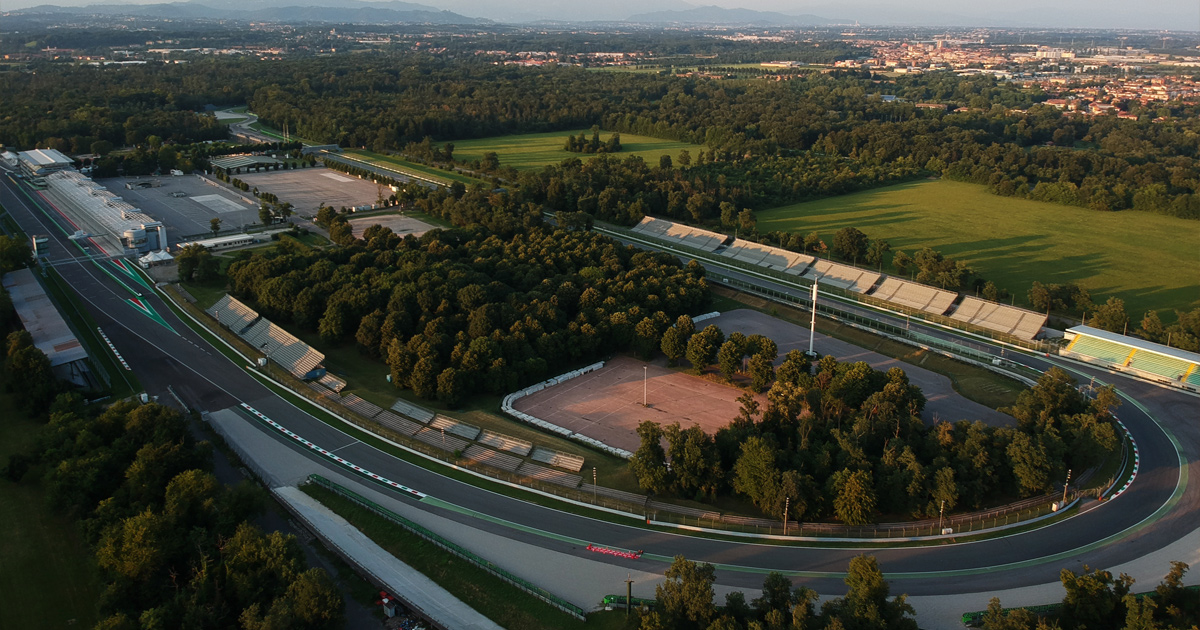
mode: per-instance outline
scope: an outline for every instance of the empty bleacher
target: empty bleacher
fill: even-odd
[[[334,398],[336,394],[324,386],[316,382],[310,382],[306,384],[319,396],[324,397]]]
[[[481,432],[480,428],[456,420],[442,415],[437,415],[430,425],[433,429],[444,430],[448,433],[460,436],[468,440],[475,440]]]
[[[451,452],[464,450],[468,446],[468,441],[440,430],[428,428],[423,428],[413,435],[413,437],[436,448]]]
[[[943,314],[951,307],[958,293],[939,289],[918,283],[903,280],[888,276],[873,293],[869,294],[873,297],[911,308],[939,315]]]
[[[647,216],[638,225],[633,227],[632,231],[649,237],[682,245],[707,252],[714,251],[730,238],[727,235],[691,227],[681,224],[654,218]]]
[[[246,329],[239,333],[240,337],[253,347],[261,351],[268,347],[267,340],[271,322],[264,318],[257,321]]]
[[[285,367],[294,375],[300,379],[321,364],[324,359],[324,355],[281,328],[271,323],[265,336],[266,354],[270,360]]]
[[[783,249],[760,244],[740,239],[736,239],[731,245],[720,251],[720,255],[744,262],[763,266],[770,269],[781,271],[797,268],[797,275],[813,261],[813,257]]]
[[[1145,350],[1139,349],[1133,355],[1129,362],[1127,367],[1174,380],[1180,380],[1189,370],[1192,364],[1186,361]]]
[[[866,293],[883,275],[877,272],[825,260],[817,259],[809,270],[807,276],[821,283],[860,293]]]
[[[347,408],[359,415],[369,419],[373,418],[383,412],[382,408],[354,394],[349,394],[341,398],[340,403]]]
[[[519,475],[542,481],[573,488],[578,487],[582,479],[580,475],[574,475],[541,466],[528,462],[524,462],[518,468],[516,472]]]
[[[510,452],[523,457],[528,455],[533,448],[533,444],[528,441],[494,432],[488,430],[484,430],[477,439],[479,443],[487,445],[498,450]]]
[[[328,373],[319,378],[317,382],[335,392],[341,392],[347,385],[346,381]]]
[[[1186,377],[1185,383],[1195,387],[1200,388],[1200,368],[1192,370],[1191,374]]]
[[[425,427],[424,426],[389,411],[385,410],[371,419],[380,425],[403,435],[412,436]]]
[[[966,297],[950,316],[953,319],[1015,336],[1023,339],[1032,340],[1039,334],[1047,319],[1046,314],[997,303],[973,297]]]
[[[427,423],[434,419],[435,415],[433,412],[416,405],[403,400],[398,400],[390,407],[393,411],[422,423]]]
[[[470,445],[463,452],[464,457],[488,466],[512,472],[515,472],[522,462],[520,458],[507,454],[496,451],[477,445]]]
[[[219,323],[236,333],[243,331],[259,318],[258,313],[230,295],[225,295],[209,308],[206,312],[216,318]]]
[[[1124,365],[1131,352],[1131,348],[1121,344],[1085,335],[1078,335],[1067,348],[1067,352],[1080,355],[1086,358],[1097,359],[1120,366]]]
[[[541,447],[533,448],[531,459],[574,472],[581,470],[584,463],[584,458],[580,456],[547,449]]]

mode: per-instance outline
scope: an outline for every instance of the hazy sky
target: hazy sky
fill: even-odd
[[[857,20],[864,24],[903,24],[1156,29],[1200,31],[1200,0],[780,0],[604,0],[600,2],[581,0],[407,0],[416,3],[450,10],[470,16],[506,20],[552,19],[565,20],[620,20],[637,13],[686,8],[690,6],[715,5],[728,8],[744,8],[793,14],[813,14],[824,18]],[[73,5],[166,2],[181,0],[0,0],[0,9],[15,10],[41,4]],[[250,8],[261,3],[273,6],[304,5],[339,6],[338,0],[243,0],[239,6]],[[198,3],[230,6],[229,0],[191,0]]]

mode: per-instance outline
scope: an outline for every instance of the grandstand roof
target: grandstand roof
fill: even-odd
[[[47,295],[31,269],[21,269],[4,275],[3,286],[9,293],[15,309],[26,331],[30,333],[34,345],[46,355],[52,367],[87,358],[87,353]]]
[[[36,149],[31,151],[19,152],[19,158],[36,167],[59,166],[67,166],[73,164],[74,160],[70,157],[54,149]]]
[[[211,161],[212,166],[228,170],[258,165],[262,165],[281,164],[279,160],[266,156],[246,155],[214,158]]]
[[[1083,335],[1122,345],[1130,348],[1179,359],[1191,363],[1200,363],[1200,354],[1179,349],[1156,343],[1087,326],[1077,326],[1065,330],[1069,334]]]

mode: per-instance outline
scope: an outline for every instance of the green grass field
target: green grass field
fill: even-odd
[[[568,135],[578,136],[583,129],[567,131],[503,136],[479,139],[453,141],[455,159],[461,161],[471,161],[479,159],[487,152],[496,152],[502,165],[522,169],[531,169],[558,163],[570,157],[589,158],[594,155],[568,152],[562,148]],[[670,155],[674,160],[678,160],[679,150],[688,149],[694,157],[702,147],[687,143],[622,133],[621,137],[622,151],[612,155],[620,159],[633,155],[640,156],[648,163],[656,167],[662,154]],[[601,141],[607,141],[613,132],[601,130]]]
[[[469,187],[477,183],[484,183],[482,180],[455,172],[441,170],[430,166],[416,163],[394,156],[378,154],[370,151],[354,149],[346,149],[342,152],[347,155],[382,168],[395,171],[404,174],[414,174],[448,186],[457,181]]]
[[[886,238],[895,250],[903,250],[910,254],[928,245],[949,257],[968,261],[983,277],[1014,293],[1020,305],[1034,281],[1045,283],[1076,283],[1088,289],[1097,302],[1113,295],[1124,300],[1131,319],[1137,323],[1147,309],[1192,309],[1200,306],[1200,222],[1129,211],[1111,213],[991,195],[980,185],[942,180],[910,183],[758,212],[758,229],[763,232],[782,230],[806,234],[815,230],[831,245],[834,233],[842,227],[855,226],[872,238]],[[1174,320],[1174,312],[1162,312],[1163,320]]]
[[[0,630],[35,628],[89,628],[95,623],[96,605],[101,587],[93,556],[69,518],[52,512],[46,504],[43,490],[34,483],[17,484],[0,478]],[[27,419],[13,406],[10,394],[0,394],[0,462],[31,444],[41,423]]]

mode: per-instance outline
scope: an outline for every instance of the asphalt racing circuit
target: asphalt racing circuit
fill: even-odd
[[[604,520],[559,511],[472,486],[396,458],[299,409],[264,385],[249,366],[231,361],[191,328],[148,282],[120,272],[93,243],[88,252],[65,237],[76,229],[36,192],[6,174],[0,177],[0,202],[27,234],[47,234],[51,240],[47,261],[69,283],[148,392],[167,400],[169,386],[187,406],[206,412],[233,408],[256,430],[306,458],[316,467],[331,471],[345,470],[341,464],[298,443],[243,409],[245,404],[292,432],[354,464],[421,493],[394,490],[395,499],[474,529],[557,553],[564,566],[581,561],[608,563],[621,570],[662,574],[674,555],[716,564],[718,585],[757,590],[766,571],[779,570],[824,594],[840,594],[846,589],[841,579],[850,559],[866,551],[877,557],[895,593],[928,596],[994,592],[1057,582],[1060,569],[1108,568],[1137,561],[1183,539],[1200,526],[1200,492],[1188,475],[1200,458],[1200,399],[1076,364],[1006,349],[1004,357],[1040,370],[1059,364],[1081,378],[1115,383],[1126,401],[1117,412],[1141,450],[1141,470],[1135,482],[1120,496],[1045,527],[975,542],[945,542],[892,548],[839,546],[789,546],[720,540],[641,527],[639,519],[614,517]],[[590,544],[645,551],[640,560],[598,555],[585,549]],[[1151,588],[1169,568],[1166,560],[1138,578],[1140,587]],[[1001,355],[1001,347],[976,339],[962,342],[980,351]],[[596,601],[619,588],[619,584],[596,585]],[[739,275],[747,281],[770,284],[770,280],[724,269],[724,275]],[[359,483],[380,492],[381,486],[361,477]],[[930,327],[925,334],[947,336],[953,333]],[[472,549],[487,559],[489,549]],[[554,582],[540,584],[553,592]],[[1057,600],[1051,593],[1041,603]]]

